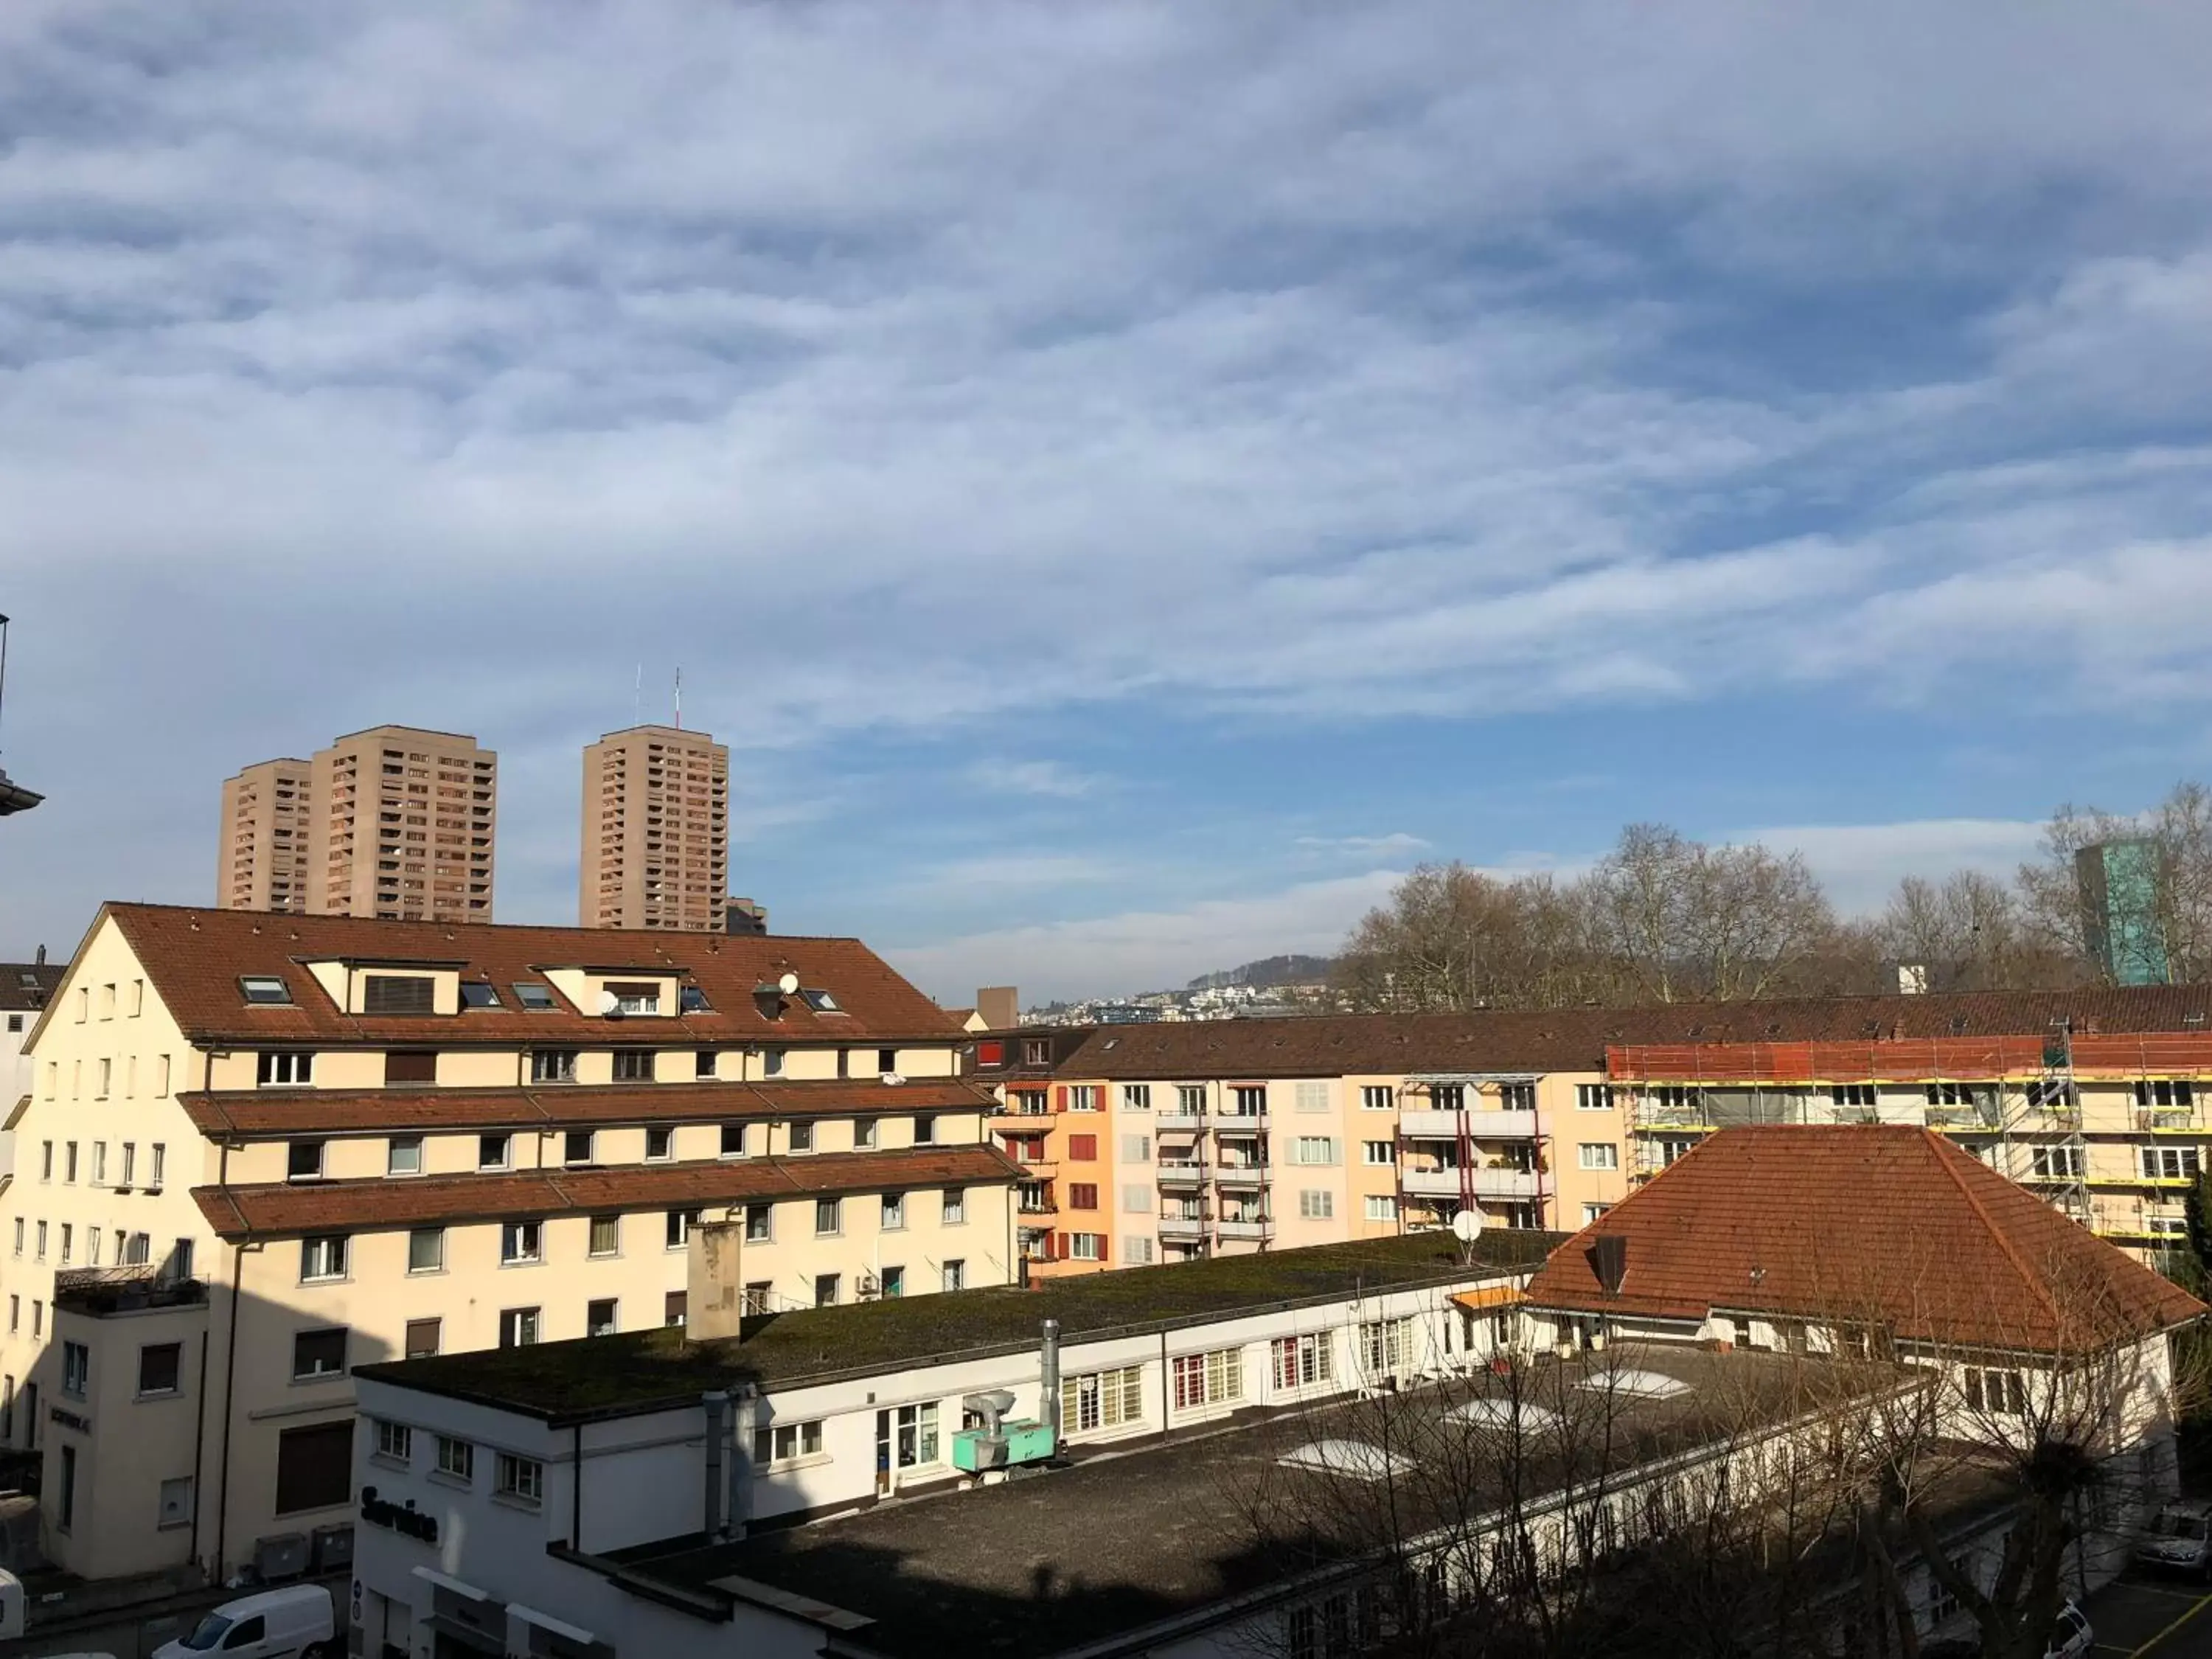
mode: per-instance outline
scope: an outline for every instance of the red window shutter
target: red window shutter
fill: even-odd
[[[1108,1262],[1109,1246],[1109,1236],[1102,1234],[1097,1237],[1097,1261],[1103,1264]]]
[[[999,1066],[1004,1064],[1004,1043],[999,1040],[977,1043],[976,1058],[979,1066]]]
[[[1056,1232],[1052,1235],[1053,1258],[1063,1261],[1068,1259],[1068,1244],[1067,1235],[1063,1232]]]
[[[1068,1091],[1067,1085],[1056,1085],[1054,1091],[1056,1109],[1064,1113],[1067,1109],[1067,1098]]]
[[[1073,1134],[1068,1137],[1069,1157],[1072,1161],[1096,1161],[1097,1155],[1097,1138],[1095,1134]]]

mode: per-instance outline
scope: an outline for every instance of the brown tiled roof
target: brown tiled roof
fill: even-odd
[[[66,964],[24,963],[0,963],[0,1012],[36,1011],[46,1006],[63,978]]]
[[[516,1045],[546,1042],[661,1044],[871,1042],[878,1039],[960,1037],[958,1024],[858,939],[411,922],[115,902],[107,908],[188,1039],[204,1042],[304,1042]],[[495,985],[502,1005],[449,1018],[349,1015],[337,1009],[301,963],[336,958],[464,964],[463,977]],[[681,973],[683,984],[702,989],[711,1011],[625,1024],[575,1012],[557,997],[555,1011],[532,1013],[517,1007],[513,982],[543,980],[543,969],[575,966]],[[805,988],[829,990],[842,1012],[817,1012],[800,998],[787,999],[780,1018],[770,1019],[756,1006],[753,991],[794,971]],[[292,990],[292,1006],[246,1005],[238,979],[246,974],[282,975]]]
[[[555,1130],[571,1127],[743,1121],[832,1115],[882,1116],[943,1111],[990,1112],[996,1104],[987,1091],[947,1078],[892,1085],[865,1081],[625,1084],[609,1086],[539,1085],[489,1089],[329,1091],[299,1089],[185,1092],[177,1098],[196,1127],[215,1139],[505,1127]]]
[[[1012,1182],[1020,1172],[1004,1155],[986,1146],[967,1145],[940,1148],[594,1170],[547,1170],[504,1174],[196,1188],[191,1194],[216,1234],[226,1238],[331,1231],[385,1231],[411,1226],[664,1207],[709,1206],[766,1199]]]
[[[2212,985],[2035,992],[1879,996],[1437,1014],[1365,1014],[1110,1025],[1093,1028],[1055,1069],[1062,1078],[1114,1079],[1393,1074],[1417,1072],[1602,1072],[1608,1045],[1890,1040],[1943,1036],[2043,1034],[2059,1015],[2072,1018],[2076,1031],[2122,1033],[2201,1031],[2212,1008]]]
[[[1931,1131],[1906,1127],[1789,1125],[1733,1128],[1715,1133],[1554,1252],[1527,1287],[1531,1305],[1700,1321],[1716,1309],[1829,1320],[1880,1320],[1905,1340],[2045,1352],[2070,1352],[2186,1322],[2208,1311],[2201,1303]],[[1626,1239],[1626,1273],[1618,1297],[1606,1297],[1586,1252],[1601,1235]]]

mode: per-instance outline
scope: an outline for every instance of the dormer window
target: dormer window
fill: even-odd
[[[658,1015],[660,1011],[660,986],[654,981],[635,982],[608,981],[604,988],[609,1012],[624,1015]]]
[[[264,1051],[258,1055],[257,1080],[262,1085],[303,1085],[312,1083],[313,1053]]]
[[[681,1013],[690,1014],[712,1012],[702,988],[694,985],[685,985],[679,988],[679,1006]]]
[[[366,974],[362,981],[362,1011],[367,1015],[428,1015],[434,1012],[435,980],[427,975]]]
[[[520,981],[513,984],[518,1006],[526,1012],[551,1012],[556,1010],[557,1005],[550,988],[542,982]]]
[[[293,1000],[285,981],[281,976],[249,975],[240,976],[239,982],[246,1001],[251,1005],[276,1006],[291,1004]]]
[[[811,1009],[818,1012],[842,1012],[830,992],[821,988],[802,988],[798,994]]]
[[[460,987],[460,1000],[464,1009],[496,1008],[502,1006],[495,986],[489,982],[464,981]]]

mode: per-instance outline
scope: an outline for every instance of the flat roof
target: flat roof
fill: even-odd
[[[1471,1267],[1454,1237],[1443,1231],[1046,1279],[1035,1288],[995,1287],[748,1317],[740,1340],[700,1343],[670,1327],[504,1350],[483,1351],[360,1366],[356,1375],[565,1423],[628,1415],[696,1402],[702,1392],[749,1382],[763,1391],[1036,1346],[1043,1318],[1059,1319],[1064,1343],[1122,1333],[1150,1333],[1282,1307],[1341,1299],[1354,1293],[1462,1282],[1481,1274],[1534,1270],[1561,1235],[1498,1229],[1480,1235]]]
[[[1510,1472],[1532,1496],[1558,1490],[1567,1479],[1654,1462],[1896,1387],[1906,1376],[1894,1368],[1752,1351],[1718,1354],[1683,1346],[1624,1345],[1601,1354],[1536,1360],[1522,1376],[1523,1397],[1564,1408],[1566,1427],[1516,1468],[1502,1432],[1462,1425],[1447,1414],[1473,1397],[1497,1397],[1506,1385],[1486,1371],[1376,1401],[1342,1400],[1316,1410],[1249,1413],[1231,1424],[1078,1455],[1074,1466],[986,1487],[894,1500],[839,1518],[756,1533],[739,1543],[702,1547],[695,1537],[612,1557],[628,1573],[691,1591],[744,1595],[755,1585],[863,1616],[872,1623],[839,1630],[838,1644],[908,1659],[960,1651],[1030,1659],[1113,1638],[1368,1555],[1389,1541],[1393,1522],[1406,1538],[1503,1504]],[[1345,1475],[1284,1465],[1285,1454],[1331,1438],[1387,1448],[1408,1463],[1389,1492]],[[1612,1367],[1667,1374],[1688,1386],[1670,1400],[1593,1394],[1577,1384]]]

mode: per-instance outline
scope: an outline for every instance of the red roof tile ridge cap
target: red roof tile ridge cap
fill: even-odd
[[[2056,1330],[2063,1332],[2068,1325],[2048,1285],[2028,1267],[2005,1230],[1997,1224],[1960,1171],[1950,1161],[1952,1155],[1965,1160],[1966,1155],[1951,1145],[1946,1138],[1932,1129],[1920,1128],[1916,1132],[1935,1154],[1936,1163],[1961,1194],[2034,1296],[2049,1310]]]

